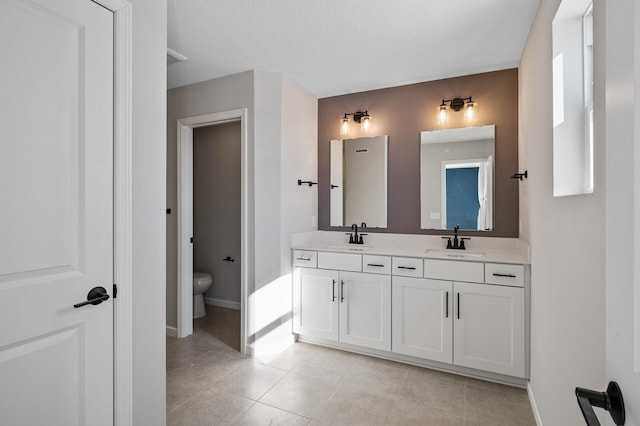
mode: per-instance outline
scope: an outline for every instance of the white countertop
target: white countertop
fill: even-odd
[[[530,264],[529,248],[525,241],[515,238],[472,237],[465,242],[467,250],[446,250],[446,240],[441,239],[441,235],[392,234],[372,233],[364,236],[364,245],[348,244],[348,237],[344,232],[322,231],[313,231],[292,235],[292,248],[296,249],[394,256],[458,260],[477,262],[491,262],[517,264]]]

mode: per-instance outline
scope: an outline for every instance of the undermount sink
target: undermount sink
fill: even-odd
[[[364,251],[373,248],[373,246],[360,244],[344,244],[340,245],[332,245],[327,248],[334,249],[353,251]]]
[[[433,256],[451,258],[478,258],[486,256],[484,252],[471,251],[459,250],[445,250],[431,249],[427,249],[425,252],[429,255]]]

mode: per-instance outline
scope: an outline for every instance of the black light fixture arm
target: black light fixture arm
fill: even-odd
[[[455,111],[460,111],[465,106],[465,102],[469,103],[473,102],[471,96],[465,98],[461,98],[457,97],[452,99],[442,99],[441,107],[442,106],[446,106],[447,103],[449,103],[449,107]]]
[[[344,119],[348,118],[348,116],[352,116],[355,123],[360,123],[363,117],[369,117],[368,110],[363,111],[358,111],[351,113],[345,113],[344,115]]]

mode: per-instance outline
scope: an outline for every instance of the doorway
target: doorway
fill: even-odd
[[[240,296],[238,305],[232,306],[240,309],[240,352],[248,355],[247,334],[248,315],[247,292],[247,207],[247,109],[242,109],[178,120],[178,290],[177,294],[178,306],[177,337],[185,337],[193,333],[193,270],[201,265],[194,263],[194,244],[192,243],[194,235],[194,129],[231,123],[239,123],[240,133],[240,237],[239,259],[231,254],[226,254],[219,259],[219,253],[214,260],[239,266]],[[224,304],[224,299],[209,298],[210,303]],[[214,287],[216,282],[214,275]]]

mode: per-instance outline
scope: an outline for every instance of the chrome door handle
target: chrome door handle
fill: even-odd
[[[73,305],[76,309],[90,304],[97,305],[109,299],[111,297],[107,294],[107,290],[103,287],[98,286],[90,290],[87,296],[87,300]]]

